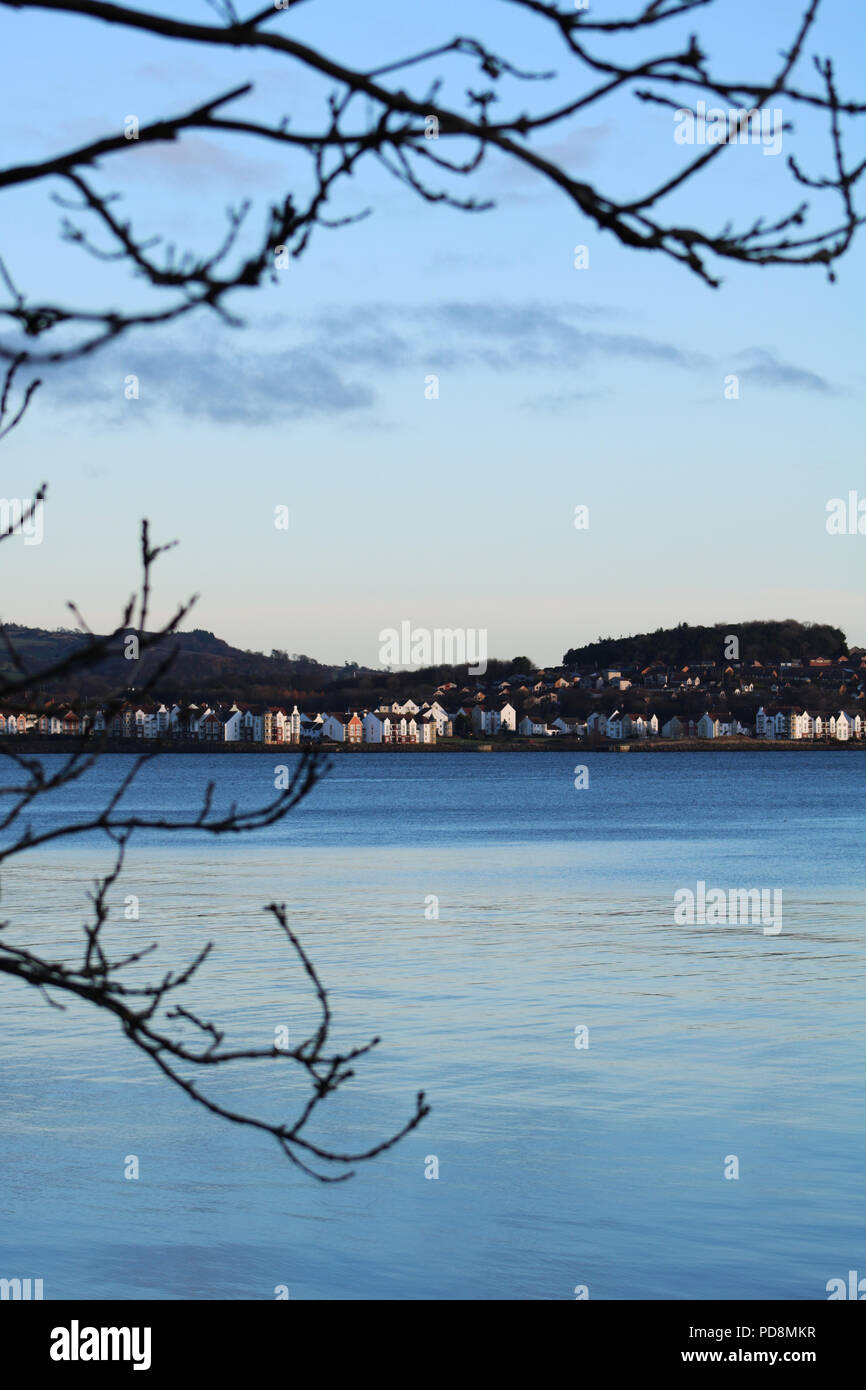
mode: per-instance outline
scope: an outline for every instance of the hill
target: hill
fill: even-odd
[[[610,667],[644,668],[656,660],[672,666],[682,666],[704,661],[722,662],[724,658],[726,637],[733,633],[739,640],[739,661],[770,663],[825,657],[833,659],[847,654],[846,638],[842,630],[826,624],[803,623],[790,619],[784,620],[755,620],[694,626],[684,623],[633,636],[599,638],[596,642],[567,650],[562,660],[566,666],[599,669]]]
[[[270,655],[238,649],[207,631],[199,629],[174,634],[149,649],[137,669],[136,683],[142,686],[170,652],[173,656],[172,666],[155,691],[190,699],[204,691],[211,699],[283,700],[297,692],[318,691],[358,669],[348,662],[344,666],[324,665],[305,655],[273,650]],[[113,690],[126,688],[130,681],[131,663],[124,658],[122,638],[111,645],[107,657],[89,671],[77,671],[71,684],[69,678],[34,684],[33,693],[62,694],[68,697],[103,697]],[[9,623],[5,629],[27,671],[35,672],[65,657],[89,640],[82,633],[70,629],[44,630]],[[17,674],[10,657],[0,649],[0,675]]]

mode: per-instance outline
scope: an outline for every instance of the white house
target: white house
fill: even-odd
[[[261,743],[264,738],[264,710],[248,707],[241,710],[241,737],[243,741]]]
[[[853,715],[845,711],[840,711],[835,718],[835,737],[837,741],[849,741],[861,735],[861,718],[859,714]]]
[[[741,724],[727,711],[717,711],[703,714],[696,727],[696,732],[699,737],[710,738],[728,737],[746,732]]]
[[[223,728],[223,734],[225,742],[238,742],[241,738],[242,717],[240,709],[234,708],[228,712],[225,718]]]
[[[385,726],[385,715],[372,711],[365,713],[363,719],[363,742],[370,744],[380,744],[384,742]]]
[[[789,722],[789,737],[796,740],[809,739],[814,739],[814,717],[806,710],[792,710]]]
[[[510,702],[506,702],[499,710],[500,725],[514,733],[517,729],[517,713],[515,708]]]
[[[425,715],[429,713],[435,721],[437,737],[450,737],[453,733],[453,716],[438,700],[434,700],[430,705],[422,709]]]
[[[345,742],[346,736],[346,716],[333,713],[325,713],[322,718],[322,736],[336,742]]]
[[[628,717],[621,712],[615,709],[607,718],[604,731],[609,739],[616,740],[620,740],[627,736],[625,729]]]
[[[525,713],[518,726],[518,732],[524,736],[543,736],[547,734],[547,728],[546,723]]]
[[[762,706],[756,714],[755,727],[757,737],[770,740],[789,738],[790,734],[792,709],[777,709],[765,710]]]
[[[675,715],[661,726],[661,734],[662,738],[677,739],[687,736],[689,732],[689,727],[687,721],[683,720],[680,716]]]
[[[472,711],[471,720],[473,729],[477,732],[488,734],[495,734],[499,732],[501,720],[499,710],[485,709],[477,704]]]
[[[658,736],[659,730],[658,719],[655,714],[647,715],[638,713],[627,716],[628,732],[630,736],[642,739]]]
[[[418,715],[417,722],[417,730],[418,742],[424,744],[435,744],[437,737],[437,727],[435,719],[429,712]]]
[[[290,715],[287,715],[284,722],[284,742],[300,743],[301,735],[302,717],[298,709],[297,705],[295,705]]]
[[[204,710],[194,703],[186,707],[177,703],[172,706],[169,715],[169,728],[173,737],[181,738],[186,737],[197,738],[199,734],[199,723]]]
[[[773,715],[769,714],[762,705],[758,710],[755,717],[755,723],[756,737],[764,739],[775,739],[775,720]]]
[[[414,715],[399,714],[393,713],[385,716],[384,723],[384,743],[418,743],[418,725]]]
[[[282,744],[291,741],[291,730],[290,717],[282,707],[270,707],[264,711],[263,720],[263,736],[266,742]]]
[[[198,724],[198,738],[204,741],[223,741],[223,722],[218,713],[209,707],[201,712]]]

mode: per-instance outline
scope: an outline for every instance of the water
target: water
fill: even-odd
[[[322,1108],[315,1134],[340,1149],[373,1144],[401,1125],[422,1088],[434,1108],[419,1130],[341,1186],[321,1187],[291,1168],[272,1140],[208,1117],[124,1043],[116,1026],[75,1000],[60,1014],[19,982],[1,981],[0,1276],[44,1278],[46,1298],[270,1299],[285,1284],[292,1299],[570,1299],[585,1284],[592,1299],[826,1298],[826,1281],[865,1268],[863,978],[865,760],[856,753],[551,754],[375,754],[336,758],[327,778],[288,820],[248,839],[143,834],[113,895],[112,940],[126,949],[159,937],[166,964],[188,958],[209,938],[217,943],[198,997],[239,1044],[268,1045],[282,1024],[296,1041],[316,1017],[300,972],[262,905],[284,900],[331,993],[338,1046],[383,1037],[346,1088]],[[110,859],[98,835],[57,841],[3,869],[3,909],[13,941],[68,955],[86,917],[86,893]],[[274,765],[286,755],[170,755],[146,770],[127,804],[143,815],[189,814],[212,776],[220,803],[252,804],[273,794]],[[753,924],[675,926],[674,893],[701,880],[709,886],[783,889],[783,930],[774,937]],[[295,1113],[301,1084],[266,1062],[216,1086],[219,1096],[275,1117]],[[117,754],[31,819],[35,832],[96,809],[130,760]],[[140,898],[140,921],[122,919],[128,894]],[[573,787],[576,761],[589,767],[589,789]],[[141,1164],[137,1182],[123,1178],[130,1154]],[[588,1027],[589,1047],[575,1048],[577,1026]],[[732,1155],[739,1161],[739,1179],[724,1178]],[[435,1155],[440,1177],[424,1178]]]

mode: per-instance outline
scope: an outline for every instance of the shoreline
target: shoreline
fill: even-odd
[[[866,751],[866,739],[845,741],[765,740],[744,738],[657,740],[588,743],[584,740],[564,738],[541,739],[526,738],[487,742],[453,739],[440,741],[435,744],[354,744],[324,743],[313,745],[323,752],[350,756],[370,754],[514,753],[523,752],[615,753],[758,752],[840,752],[852,750]],[[296,744],[237,742],[171,741],[113,738],[101,744],[101,751],[107,753],[139,754],[149,752],[164,754],[298,754],[303,750]],[[0,755],[7,749],[20,751],[22,755],[52,753],[62,755],[82,749],[82,741],[74,736],[0,735]]]

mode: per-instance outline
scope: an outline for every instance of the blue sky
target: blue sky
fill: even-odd
[[[776,617],[839,623],[852,641],[866,644],[863,587],[866,536],[827,536],[826,501],[866,487],[862,456],[862,244],[841,263],[835,287],[817,270],[722,268],[726,284],[715,292],[669,261],[623,249],[530,173],[493,160],[473,191],[497,198],[496,210],[473,216],[426,205],[370,165],[333,211],[375,206],[366,222],[315,236],[307,253],[257,296],[235,303],[247,326],[232,331],[209,319],[139,335],[50,377],[29,419],[3,446],[4,492],[19,497],[48,479],[43,545],[5,544],[4,619],[50,626],[69,623],[64,601],[74,597],[95,629],[110,627],[135,579],[138,517],[148,515],[157,538],[180,540],[157,574],[157,615],[194,590],[202,594],[193,620],[239,646],[377,663],[380,630],[410,619],[415,626],[487,628],[491,655],[526,653],[548,664],[576,643],[665,624]],[[3,50],[12,58],[1,96],[4,164],[47,155],[119,128],[130,113],[147,122],[254,79],[249,111],[309,128],[328,87],[274,56],[201,51],[71,17],[0,11]],[[123,187],[139,226],[199,247],[219,239],[226,202],[252,196],[255,218],[297,179],[300,167],[272,149],[198,134],[174,147],[104,161],[99,188]],[[369,67],[466,32],[522,64],[571,70],[534,20],[500,0],[459,7],[329,3],[299,7],[272,23],[342,59]],[[604,191],[630,198],[678,166],[671,113],[619,98],[536,141]],[[709,226],[788,208],[798,199],[783,166],[792,149],[814,173],[826,168],[823,124],[798,117],[780,158],[734,146],[670,206],[670,214]],[[106,270],[57,240],[58,212],[42,187],[6,194],[1,251],[19,283],[39,296],[91,303]],[[792,34],[801,5],[720,0],[715,14],[642,40],[643,50],[661,53],[694,28],[724,71],[761,76]],[[834,54],[841,90],[856,97],[865,48],[846,4],[833,0],[808,50]],[[118,271],[110,283],[118,302],[139,302],[143,291]],[[464,63],[444,93],[456,100],[479,76]],[[208,6],[190,1],[171,11],[210,23]],[[574,270],[574,245],[589,246],[590,268]],[[590,529],[574,530],[575,505],[590,507]],[[274,507],[289,505],[289,531],[274,529]],[[140,399],[123,399],[127,375],[139,376]],[[728,373],[740,378],[739,400],[723,398]],[[424,399],[427,375],[439,376],[439,399]],[[551,86],[554,96],[575,91],[567,75]]]

